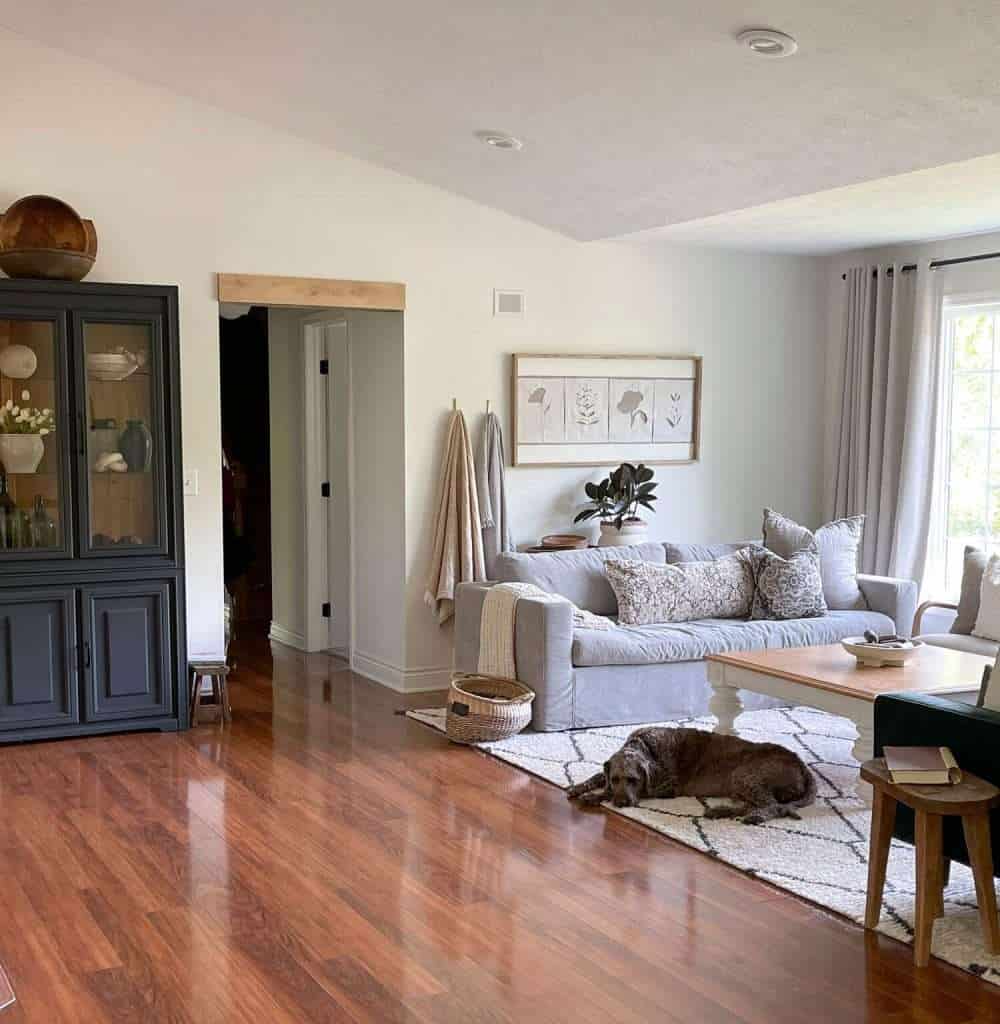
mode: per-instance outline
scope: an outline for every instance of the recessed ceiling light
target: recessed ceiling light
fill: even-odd
[[[756,54],[765,57],[785,57],[793,54],[798,50],[798,45],[795,39],[784,33],[769,29],[756,28],[745,30],[738,35],[737,39]]]
[[[509,134],[485,130],[475,132],[476,136],[480,141],[489,146],[497,149],[508,150],[520,150],[523,146],[523,141]]]

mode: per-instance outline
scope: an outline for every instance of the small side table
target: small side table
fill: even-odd
[[[994,884],[989,812],[1000,804],[1000,789],[990,783],[966,772],[962,782],[955,785],[918,785],[893,783],[883,758],[876,758],[861,765],[861,777],[873,787],[873,796],[865,927],[874,929],[879,921],[890,845],[898,803],[915,812],[916,884],[916,908],[914,961],[917,966],[926,966],[929,961],[934,920],[943,915],[943,890],[947,868],[942,852],[942,825],[944,816],[960,816],[974,879],[983,934],[987,950],[994,955],[1000,953],[1000,928]]]
[[[220,722],[231,722],[231,707],[229,701],[227,679],[229,668],[224,662],[191,662],[189,668],[191,675],[190,702],[190,721],[192,726],[199,725],[199,710],[201,706],[200,692],[202,679],[208,678],[211,683],[213,701],[220,708]]]

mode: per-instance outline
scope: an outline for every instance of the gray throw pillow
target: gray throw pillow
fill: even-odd
[[[819,555],[825,602],[830,609],[841,610],[866,608],[867,604],[857,582],[857,565],[865,517],[861,515],[836,520],[823,525],[814,532],[769,508],[765,508],[763,524],[764,546],[785,559],[814,542]]]
[[[964,550],[963,570],[957,615],[950,629],[951,634],[972,635],[979,612],[982,581],[988,558],[986,551],[967,545]]]
[[[780,620],[818,617],[826,614],[827,606],[824,598],[819,554],[814,542],[811,546],[794,552],[786,559],[768,549],[750,548],[742,551],[737,557],[747,560],[753,574],[755,587],[750,618]]]
[[[749,614],[754,594],[754,584],[751,567],[738,553],[710,561],[671,565],[636,561],[608,561],[605,565],[606,576],[617,598],[619,623],[623,625],[646,625],[656,623],[682,622],[710,618],[745,618]]]

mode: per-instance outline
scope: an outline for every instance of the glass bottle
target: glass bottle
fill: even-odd
[[[32,529],[34,546],[40,548],[53,548],[57,546],[56,524],[46,510],[44,500],[41,495],[36,495],[34,502],[34,507],[32,519]]]
[[[14,527],[17,517],[16,505],[9,493],[7,475],[4,469],[0,468],[0,547],[7,549],[20,546],[14,543]]]

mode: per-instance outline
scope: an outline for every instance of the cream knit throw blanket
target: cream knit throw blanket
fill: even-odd
[[[548,602],[570,602],[562,596],[548,593],[533,584],[523,583],[499,583],[490,588],[484,600],[481,614],[478,671],[481,675],[516,680],[515,637],[516,605],[522,597]],[[573,605],[573,630],[582,628],[603,629],[613,628],[614,623],[609,619],[578,608]]]

